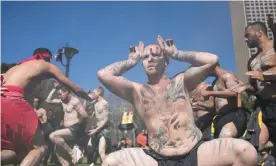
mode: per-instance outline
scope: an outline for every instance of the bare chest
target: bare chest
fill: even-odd
[[[149,85],[146,84],[141,87],[140,92],[141,99],[140,100],[139,107],[141,111],[140,112],[148,116],[165,115],[169,115],[175,112],[183,111],[187,105],[189,98],[187,94],[185,92],[183,83],[184,82],[172,80],[174,81],[169,81],[165,86],[157,87],[153,87]]]
[[[257,56],[251,61],[250,66],[253,71],[266,71],[270,69],[271,68],[276,66],[276,55],[274,50],[270,50],[272,51],[268,51],[266,54],[262,55],[261,54]]]
[[[65,103],[62,104],[64,112],[68,114],[72,113],[76,111],[75,108],[75,107],[72,103],[64,104]]]

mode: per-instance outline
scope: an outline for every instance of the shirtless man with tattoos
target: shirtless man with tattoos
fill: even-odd
[[[191,100],[191,104],[192,106],[195,123],[197,127],[201,130],[203,137],[202,135],[202,140],[208,140],[212,139],[211,134],[211,126],[215,112],[214,111],[214,98],[211,96],[203,96],[201,95],[201,91],[208,89],[209,91],[211,88],[211,84],[208,84],[204,82],[201,82],[196,88],[196,89],[192,91],[190,96]]]
[[[213,134],[215,139],[216,138],[231,137],[236,138],[240,138],[244,133],[246,129],[247,125],[247,110],[242,107],[243,106],[238,106],[238,92],[231,90],[243,83],[236,78],[232,72],[223,69],[218,66],[215,69],[212,75],[216,77],[213,83],[213,91],[202,90],[202,96],[213,96],[215,103],[215,108],[217,115],[213,121],[215,130]]]
[[[94,104],[95,115],[97,122],[96,128],[90,130],[88,133],[89,136],[92,136],[92,147],[94,147],[93,151],[97,148],[102,161],[106,157],[106,153],[108,152],[111,147],[111,129],[108,121],[109,113],[109,106],[108,102],[104,99],[103,94],[104,96],[104,89],[101,87],[96,87],[91,94],[91,97],[92,101],[95,101]],[[98,148],[95,147],[98,146]]]
[[[261,130],[268,130],[269,134],[269,140],[276,144],[276,79],[275,75],[276,67],[276,55],[274,45],[274,41],[268,39],[267,34],[267,29],[265,24],[261,22],[257,21],[249,24],[248,25],[245,30],[245,40],[249,48],[253,48],[257,47],[258,52],[249,59],[248,64],[248,72],[245,74],[249,76],[249,83],[253,86],[255,90],[257,95],[256,106],[261,108],[262,114],[262,119],[265,125],[262,125]]]
[[[210,53],[200,52],[190,52],[177,50],[172,40],[163,41],[160,35],[157,38],[159,45],[154,44],[148,45],[144,50],[144,45],[141,41],[138,47],[131,47],[128,59],[110,65],[98,71],[98,78],[110,91],[133,104],[145,125],[148,132],[148,137],[149,149],[135,148],[128,148],[109,154],[103,162],[103,166],[130,165],[134,166],[143,165],[157,166],[158,165],[183,165],[187,166],[232,165],[236,166],[240,165],[247,166],[256,166],[257,154],[253,146],[243,140],[229,138],[225,138],[204,142],[201,141],[202,135],[201,131],[195,125],[188,92],[195,89],[197,85],[203,81],[206,77],[212,73],[218,61],[218,57]],[[120,75],[137,65],[141,58],[145,72],[149,78],[147,84],[142,84],[130,81]],[[169,58],[190,63],[192,67],[170,79],[166,75],[166,69],[169,62]]]
[[[49,137],[50,137],[51,141],[58,147],[56,148],[62,148],[62,150],[64,150],[70,155],[72,159],[72,163],[75,164],[79,161],[77,151],[73,150],[66,142],[67,141],[77,141],[77,140],[80,136],[84,134],[84,129],[83,119],[87,117],[87,113],[80,100],[76,97],[71,94],[70,90],[64,87],[60,84],[55,81],[53,83],[54,87],[47,97],[46,102],[52,104],[61,104],[63,108],[64,113],[64,117],[63,124],[64,128],[51,133]],[[62,165],[69,165],[71,161],[66,161],[65,157],[62,155],[60,150],[57,150],[56,152],[59,160]],[[53,94],[58,91],[59,99],[53,99]]]

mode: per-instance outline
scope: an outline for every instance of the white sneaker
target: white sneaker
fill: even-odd
[[[79,160],[83,158],[83,156],[84,156],[82,152],[79,148],[78,146],[74,146],[73,151],[72,160],[73,164],[79,163],[78,162]]]
[[[94,166],[94,163],[92,163],[88,166]]]

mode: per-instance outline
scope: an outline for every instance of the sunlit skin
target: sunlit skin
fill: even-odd
[[[188,91],[192,90],[208,76],[212,73],[218,60],[217,56],[210,53],[201,52],[183,51],[178,50],[172,41],[168,42],[164,41],[161,36],[157,36],[158,45],[152,44],[144,48],[143,42],[139,42],[139,46],[135,47],[135,52],[130,52],[127,60],[114,63],[98,71],[98,78],[105,86],[110,91],[133,104],[138,114],[148,130],[148,139],[149,147],[157,153],[163,156],[172,156],[189,154],[192,148],[200,141],[202,134],[195,125]],[[208,165],[215,165],[220,162],[223,165],[244,165],[251,166],[255,165],[256,151],[250,144],[245,141],[232,139],[221,139],[219,140],[214,140],[201,144],[197,150],[197,162],[199,166]],[[157,162],[150,156],[145,154],[143,150],[139,148],[128,148],[108,155],[102,165],[104,166],[129,165],[157,165]],[[146,74],[149,81],[145,84],[134,82],[122,77],[122,74],[129,70],[138,64],[141,59]],[[167,78],[166,73],[166,69],[168,62],[166,58],[169,58],[190,63],[194,66],[172,78]],[[248,153],[243,153],[236,159],[236,154],[244,150],[244,147]],[[211,155],[210,151],[214,151]]]

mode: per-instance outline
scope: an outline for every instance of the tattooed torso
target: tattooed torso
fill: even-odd
[[[191,106],[189,101],[189,97],[184,88],[183,81],[183,75],[179,75],[173,79],[169,80],[165,83],[157,86],[143,85],[139,88],[139,98],[137,102],[135,102],[135,106],[137,109],[148,130],[149,140],[149,146],[158,153],[165,156],[182,155],[188,153],[201,138],[202,134],[199,129],[195,126]]]
[[[235,97],[226,99],[227,98],[215,97],[215,108],[217,113],[237,107],[237,102],[236,104],[237,99]],[[215,82],[214,89],[213,87],[214,91],[221,91],[227,89],[227,86],[225,82],[223,81],[222,76]],[[227,85],[230,87],[232,86]]]
[[[254,71],[261,71],[259,72],[269,71],[269,69],[276,67],[276,55],[274,50],[270,50],[264,55],[259,54],[251,61],[250,66],[251,70]],[[273,97],[276,97],[276,81],[271,81],[267,82],[256,80],[257,90],[258,94],[264,99],[269,99]]]

